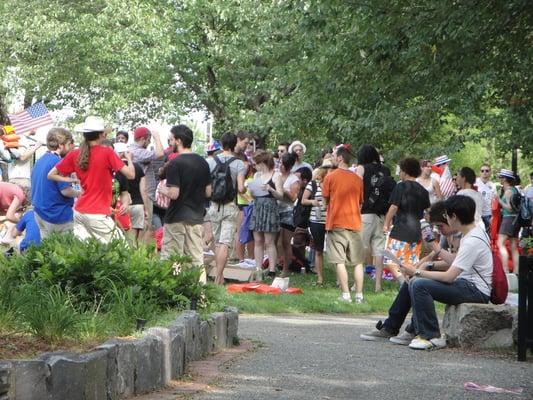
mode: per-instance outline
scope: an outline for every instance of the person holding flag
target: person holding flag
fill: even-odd
[[[11,123],[13,133],[18,135],[19,155],[8,166],[8,176],[9,182],[17,184],[26,189],[30,189],[31,175],[31,159],[35,152],[41,147],[43,143],[30,137],[38,128],[53,124],[53,120],[46,107],[42,102],[37,102],[26,109],[18,113],[8,115]]]

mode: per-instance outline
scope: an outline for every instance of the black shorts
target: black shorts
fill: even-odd
[[[313,240],[313,246],[315,250],[322,251],[324,250],[325,236],[326,231],[325,228],[325,224],[321,223],[310,222],[310,229]]]

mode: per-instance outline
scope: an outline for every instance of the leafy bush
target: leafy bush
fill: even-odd
[[[32,333],[51,341],[64,336],[79,338],[132,333],[136,325],[136,318],[154,320],[158,314],[165,310],[177,312],[189,307],[192,299],[198,299],[200,307],[207,309],[217,292],[212,290],[213,284],[205,285],[199,282],[202,268],[178,268],[190,262],[190,257],[176,255],[168,260],[160,260],[153,246],[133,248],[123,241],[117,240],[104,244],[95,239],[82,241],[71,235],[56,235],[43,240],[40,247],[30,246],[24,253],[6,258],[0,268],[0,321],[7,327]]]
[[[73,294],[73,300],[77,306],[91,307],[96,302],[103,302],[103,306],[113,298],[107,294],[127,290],[142,294],[143,302],[156,300],[159,308],[175,308],[182,309],[188,306],[190,297],[210,299],[206,285],[201,284],[198,279],[202,270],[198,268],[183,268],[179,274],[175,275],[173,266],[190,262],[190,257],[176,255],[168,260],[160,260],[151,247],[130,248],[124,241],[117,240],[104,244],[93,238],[82,241],[71,235],[56,235],[43,240],[40,247],[30,246],[22,255],[9,257],[0,276],[1,282],[13,288],[25,283],[30,283],[46,287],[57,286]]]

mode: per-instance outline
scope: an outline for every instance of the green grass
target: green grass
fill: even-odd
[[[386,314],[398,291],[400,285],[395,281],[382,280],[383,291],[379,293],[374,292],[375,282],[370,276],[365,274],[364,289],[363,293],[367,303],[361,304],[340,303],[336,301],[341,294],[340,289],[336,288],[336,276],[331,265],[325,268],[324,285],[320,287],[314,287],[313,284],[316,280],[316,274],[304,274],[294,273],[290,275],[289,286],[302,289],[303,294],[285,294],[275,295],[250,292],[241,293],[229,292],[225,288],[219,287],[218,300],[219,304],[236,307],[240,313],[270,314],[283,313],[311,313]],[[436,302],[437,312],[444,313],[444,305]],[[353,283],[352,277],[349,284]],[[270,284],[271,280],[264,283]]]

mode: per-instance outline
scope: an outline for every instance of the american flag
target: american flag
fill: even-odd
[[[52,124],[54,123],[46,107],[42,102],[38,102],[23,111],[16,114],[10,114],[9,118],[13,127],[15,132],[19,135],[26,135],[32,131],[40,127]]]

